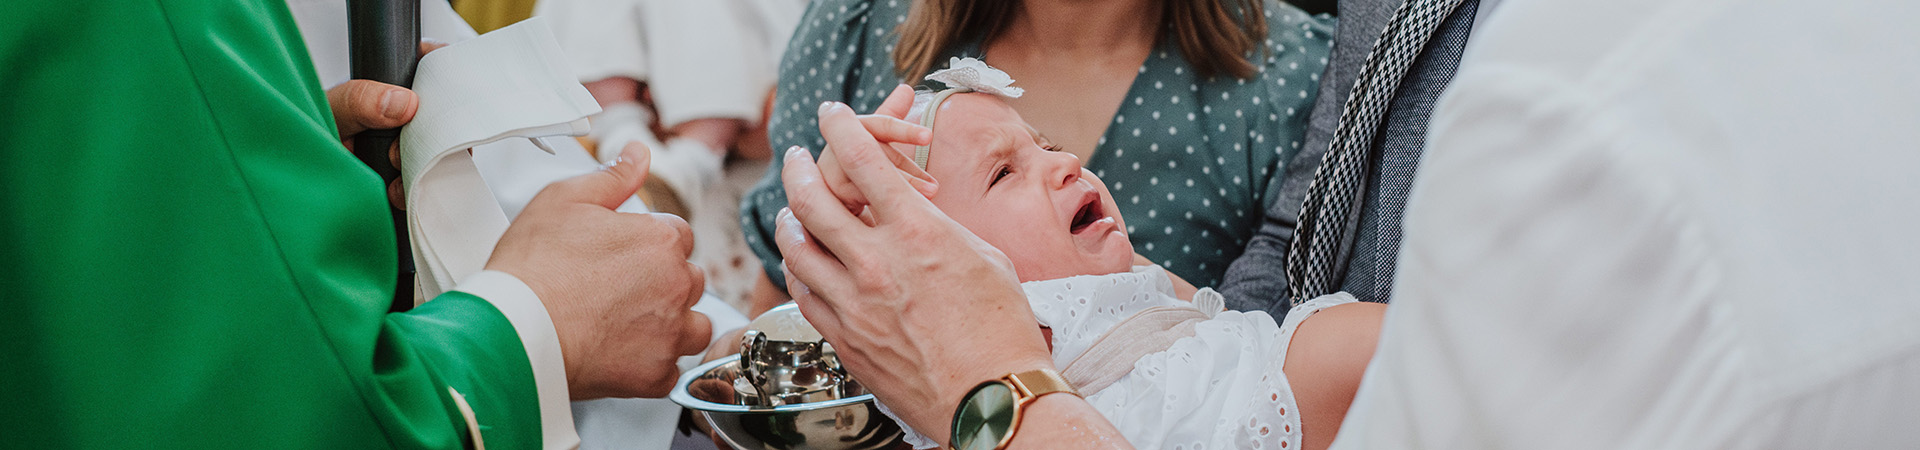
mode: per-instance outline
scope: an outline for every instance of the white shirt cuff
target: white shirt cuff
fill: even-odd
[[[536,294],[518,278],[503,272],[487,270],[475,273],[456,286],[456,290],[479,297],[489,302],[507,318],[520,338],[530,363],[536,385],[541,423],[542,449],[573,449],[579,447],[580,441],[574,427],[563,357],[556,330],[548,313]]]

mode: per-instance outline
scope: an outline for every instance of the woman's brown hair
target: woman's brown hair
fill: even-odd
[[[1267,32],[1261,0],[1160,0],[1162,7],[1162,34],[1175,39],[1188,62],[1202,78],[1224,73],[1239,78],[1251,77],[1256,69],[1248,57],[1264,39]],[[931,72],[942,54],[958,43],[973,41],[988,42],[1005,29],[1020,4],[1021,0],[916,0],[898,31],[901,37],[892,55],[898,73],[903,79],[914,80]],[[1238,15],[1231,9],[1236,3],[1241,10]]]

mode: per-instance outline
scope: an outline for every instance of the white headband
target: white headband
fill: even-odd
[[[1024,89],[1011,86],[1013,80],[1004,72],[994,68],[975,58],[951,58],[949,68],[934,72],[926,76],[925,80],[938,81],[951,87],[939,92],[925,106],[919,123],[931,131],[935,122],[935,116],[939,106],[949,97],[955,94],[974,92],[993,94],[1009,98],[1017,98],[1024,94]],[[924,171],[927,167],[927,163],[931,143],[915,147],[914,163]]]

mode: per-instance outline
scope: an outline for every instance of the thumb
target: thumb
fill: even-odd
[[[418,99],[412,92],[404,88],[368,80],[350,80],[327,91],[328,103],[335,120],[337,130],[343,140],[369,129],[387,129],[400,127],[410,120],[418,106]]]
[[[616,208],[634,194],[643,184],[647,175],[650,162],[650,151],[645,145],[635,141],[623,148],[621,156],[601,170],[577,176],[556,182],[546,188],[541,195],[555,197],[557,201],[594,204],[610,209]]]
[[[709,345],[714,332],[710,319],[704,314],[697,312],[687,312],[680,338],[680,348],[674,349],[678,355],[699,355],[705,351]]]

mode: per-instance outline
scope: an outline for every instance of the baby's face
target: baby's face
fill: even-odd
[[[932,202],[959,223],[1009,256],[1022,282],[1075,276],[1124,272],[1130,269],[1133,253],[1124,224],[1106,186],[1069,153],[1056,151],[1005,103],[988,94],[961,94],[952,96],[940,106],[926,170],[940,183]]]

